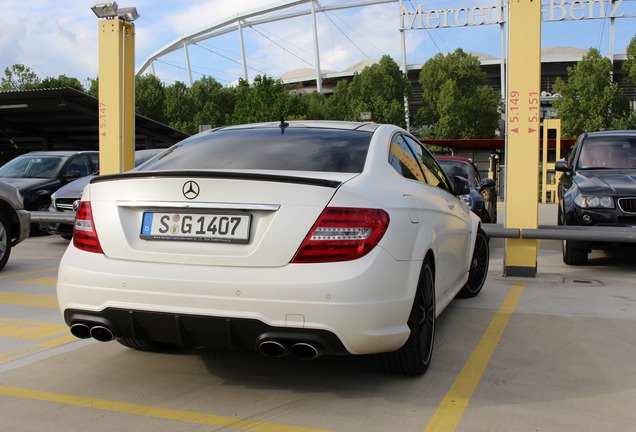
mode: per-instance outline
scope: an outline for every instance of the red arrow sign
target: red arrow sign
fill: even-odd
[[[536,129],[528,128],[528,133],[533,133],[537,131]]]
[[[513,133],[518,133],[519,131],[519,129],[517,128],[513,129],[510,131]]]

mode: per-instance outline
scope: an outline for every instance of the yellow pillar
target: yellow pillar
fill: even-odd
[[[120,173],[134,168],[135,126],[134,99],[134,25],[121,19],[99,20],[99,132],[100,174]]]
[[[538,228],[540,112],[541,24],[541,2],[537,0],[508,0],[508,56],[506,116],[506,190],[505,203],[506,207],[505,228]],[[536,277],[539,240],[517,239],[506,239],[505,243],[504,272],[506,276],[521,277]]]
[[[549,148],[548,144],[549,138],[548,138],[550,130],[556,130],[556,146],[555,150],[556,160],[559,160],[560,156],[561,126],[561,119],[543,119],[543,126],[542,167],[542,197],[541,201],[544,203],[548,202],[547,199],[547,191],[551,192],[550,202],[556,202],[557,188],[556,181],[548,182],[548,171],[554,172],[555,164],[548,162],[548,156]]]

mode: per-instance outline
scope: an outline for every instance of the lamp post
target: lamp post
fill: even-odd
[[[100,173],[105,174],[121,173],[134,167],[135,134],[134,90],[134,28],[133,21],[139,17],[136,8],[119,8],[116,2],[98,3],[91,8],[99,19],[99,70],[98,74],[99,82],[98,98],[99,102],[98,114],[99,134]]]

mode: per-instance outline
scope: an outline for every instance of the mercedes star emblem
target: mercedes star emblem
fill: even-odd
[[[187,181],[183,186],[182,190],[183,194],[186,198],[191,200],[196,198],[199,195],[200,189],[199,185],[194,181]]]

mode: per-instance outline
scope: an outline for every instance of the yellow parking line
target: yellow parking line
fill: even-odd
[[[234,418],[194,412],[148,406],[122,402],[84,397],[4,386],[0,386],[0,395],[18,398],[63,404],[136,415],[182,422],[201,424],[234,429],[242,431],[261,432],[315,432],[319,429],[300,427],[281,424],[266,423],[250,420],[243,420]]]
[[[4,279],[8,278],[26,276],[37,274],[39,274],[49,272],[57,272],[59,268],[55,268],[43,269],[26,272],[14,273],[6,273],[6,272],[0,275],[0,279]]]
[[[0,292],[0,304],[6,304],[22,306],[37,307],[56,309],[58,308],[58,304],[56,296],[52,295],[35,294],[11,292]]]
[[[36,340],[41,339],[45,339],[68,331],[68,327],[64,324],[58,324],[38,322],[34,321],[20,320],[0,318],[0,336],[7,337]]]
[[[76,337],[70,334],[64,334],[66,335],[48,340],[17,350],[1,354],[0,355],[0,364],[19,359],[31,355],[59,346],[79,340]]]
[[[425,432],[454,432],[482,376],[516,306],[525,288],[525,284],[521,283],[513,285],[495,315],[481,340],[455,381],[426,427]]]
[[[37,285],[50,286],[55,287],[57,282],[57,278],[53,277],[39,277],[41,278],[37,278],[21,281],[17,283],[24,284]]]

